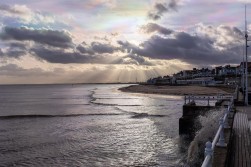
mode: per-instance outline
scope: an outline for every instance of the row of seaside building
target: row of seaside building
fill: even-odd
[[[240,65],[236,66],[231,65],[219,66],[212,69],[205,68],[199,69],[194,68],[191,70],[184,70],[172,75],[173,76],[167,76],[169,75],[162,77],[160,76],[156,78],[151,78],[147,80],[147,84],[160,85],[186,85],[190,84],[203,85],[210,85],[225,84],[229,85],[242,84],[243,80],[243,71],[245,72],[246,63],[241,61]],[[249,79],[250,81],[248,82],[250,85],[251,70],[251,62],[248,62],[248,69]]]

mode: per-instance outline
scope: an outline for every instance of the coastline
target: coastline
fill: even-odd
[[[129,85],[131,86],[119,88],[120,91],[125,92],[136,93],[155,94],[174,95],[180,95],[180,96],[189,94],[204,95],[211,95],[226,94],[230,94],[234,92],[234,89],[223,86],[221,87],[214,87],[198,86],[192,85],[178,86],[160,85],[162,86],[150,85]]]

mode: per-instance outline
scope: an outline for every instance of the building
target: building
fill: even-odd
[[[240,72],[242,76],[241,79],[241,84],[242,88],[245,83],[245,77],[243,75],[243,71],[244,69],[244,73],[245,75],[246,63],[247,62],[241,62],[239,66],[239,70],[238,68],[239,74]],[[251,83],[251,62],[248,62],[248,67],[247,65],[248,69],[248,85],[250,91]]]
[[[213,73],[217,76],[236,76],[238,73],[238,68],[235,66],[228,65],[224,66],[221,66],[215,67],[215,72]]]

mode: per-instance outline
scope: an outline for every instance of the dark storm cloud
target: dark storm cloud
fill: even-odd
[[[145,57],[134,54],[130,54],[127,56],[136,62],[135,64],[140,65],[145,65],[150,66],[154,65],[154,64],[147,60],[146,59]]]
[[[118,59],[117,59],[110,64],[128,64],[141,65],[154,66],[155,64],[149,61],[149,59],[145,57],[137,55],[132,53],[129,53],[125,56],[121,57]]]
[[[75,63],[79,63],[83,64],[87,63],[108,64],[126,64],[147,65],[153,65],[150,61],[146,60],[147,58],[137,55],[130,53],[129,53],[125,56],[114,56],[110,54],[109,53],[112,50],[101,49],[98,51],[99,53],[95,52],[95,54],[90,54],[89,49],[85,49],[80,52],[79,50],[83,49],[82,47],[78,46],[76,50],[70,50],[72,51],[61,49],[55,49],[42,46],[36,46],[30,50],[30,53],[37,58],[41,60],[44,60],[51,63],[58,63],[62,64]],[[104,53],[108,54],[100,54],[100,52]],[[110,46],[111,49],[114,46]]]
[[[137,54],[140,55],[144,55],[142,56],[146,55],[144,49],[142,49],[135,45],[130,43],[127,41],[118,41],[117,43],[121,46],[121,50],[124,52],[129,52],[133,51],[132,52]]]
[[[12,58],[16,58],[16,59],[21,57],[27,54],[27,52],[23,50],[8,50],[5,54],[7,57]]]
[[[41,60],[44,60],[51,63],[58,63],[62,64],[77,63],[83,64],[87,63],[108,64],[113,64],[119,59],[123,57],[119,56],[114,56],[108,53],[111,50],[107,50],[102,48],[97,52],[98,51],[92,52],[89,48],[87,49],[83,48],[83,45],[79,46],[75,49],[69,49],[67,50],[63,49],[59,49],[37,45],[30,49],[30,53],[37,58]]]
[[[5,49],[7,50],[3,51],[5,52],[1,51],[0,56],[5,57],[14,58],[18,59],[23,56],[27,54],[27,50],[25,44],[19,43],[9,43],[8,45],[9,47]]]
[[[214,64],[237,63],[240,59],[238,53],[238,46],[231,46],[229,50],[223,51],[218,50],[214,47],[214,43],[211,39],[197,36],[193,36],[189,34],[184,32],[180,32],[175,35],[175,38],[166,38],[158,36],[153,36],[148,40],[141,44],[141,47],[137,47],[127,42],[123,42],[119,41],[118,44],[120,44],[123,49],[132,50],[132,53],[151,58],[156,59],[164,59],[169,60],[178,59],[185,62],[193,64],[198,64],[202,65],[207,63]]]
[[[71,38],[69,34],[64,31],[50,30],[37,30],[31,29],[24,27],[19,28],[15,27],[5,27],[0,35],[0,39],[4,40],[8,40],[27,41],[33,41],[38,43],[45,44],[56,47],[69,48],[73,46],[72,38]]]
[[[84,43],[80,44],[75,48],[81,53],[84,54],[94,54],[93,50],[86,44]]]
[[[148,65],[152,65],[148,58],[155,59],[173,60],[177,59],[191,64],[202,65],[206,63],[215,64],[237,63],[240,61],[239,50],[240,45],[232,42],[232,40],[224,41],[230,43],[223,50],[218,48],[224,46],[217,40],[229,34],[233,39],[238,38],[243,33],[237,28],[224,26],[219,28],[218,33],[222,34],[215,39],[207,35],[194,35],[184,32],[176,32],[165,28],[153,23],[152,23],[145,26],[145,31],[149,32],[156,31],[162,34],[173,34],[167,38],[168,37],[155,35],[150,38],[138,46],[126,41],[119,41],[116,43],[120,46],[114,46],[108,43],[93,42],[90,44],[83,43],[77,46],[75,50],[73,49],[67,50],[41,46],[32,48],[30,53],[41,59],[53,63],[60,63],[64,64],[69,63],[89,63],[112,64],[127,64]],[[111,54],[123,52],[128,54],[125,56],[114,56]],[[204,33],[212,32],[205,29]]]
[[[22,50],[26,50],[26,48],[27,48],[25,43],[13,42],[9,44],[9,47],[12,48],[17,48]]]
[[[42,46],[38,46],[33,48],[30,50],[31,53],[40,59],[45,60],[51,63],[59,63],[63,64],[74,63],[91,63],[94,58],[94,56],[82,54],[78,52],[70,51],[66,51],[62,49],[55,49],[47,48]]]
[[[90,46],[84,43],[81,44],[76,47],[76,48],[79,52],[85,54],[83,53],[90,54],[102,54],[107,53],[111,54],[119,50],[120,49],[110,44],[97,42],[92,42]]]
[[[97,42],[93,42],[92,41],[91,46],[94,52],[99,53],[113,53],[116,49],[117,48],[108,44],[105,44]]]
[[[144,31],[142,32],[149,33],[157,32],[164,35],[168,35],[172,33],[174,31],[170,29],[168,29],[159,25],[155,23],[148,23],[148,24],[141,27],[141,29]]]
[[[152,10],[148,12],[148,17],[153,20],[157,20],[161,18],[165,13],[172,11],[177,11],[177,6],[178,6],[177,4],[178,0],[171,0],[167,3],[158,3],[160,2],[155,3],[153,8]]]

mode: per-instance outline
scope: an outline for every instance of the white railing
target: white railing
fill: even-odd
[[[187,104],[187,101],[189,103],[196,100],[208,101],[208,106],[209,104],[209,102],[213,100],[215,101],[224,100],[228,100],[232,98],[233,96],[221,94],[220,94],[216,96],[207,96],[191,95],[185,95],[184,98],[185,104]]]
[[[224,135],[224,128],[229,128],[228,121],[228,116],[233,107],[234,103],[234,96],[231,97],[233,98],[231,98],[227,108],[224,113],[223,117],[220,118],[219,124],[220,124],[216,134],[214,138],[212,144],[209,140],[206,144],[205,150],[204,155],[205,153],[205,158],[201,167],[212,167],[212,159],[215,146],[224,147],[228,146],[227,145],[225,142]],[[238,91],[238,88],[237,89]]]
[[[233,98],[234,100],[238,98],[238,91],[239,89],[238,84],[235,89],[235,93],[234,91],[233,95],[218,94],[219,95],[213,96],[207,96],[199,95],[195,95],[189,94],[191,95],[185,95],[184,98],[185,104],[187,104],[187,101],[189,103],[196,100],[208,101],[208,105],[209,105],[209,101],[215,100],[213,101],[225,100],[229,100]]]

